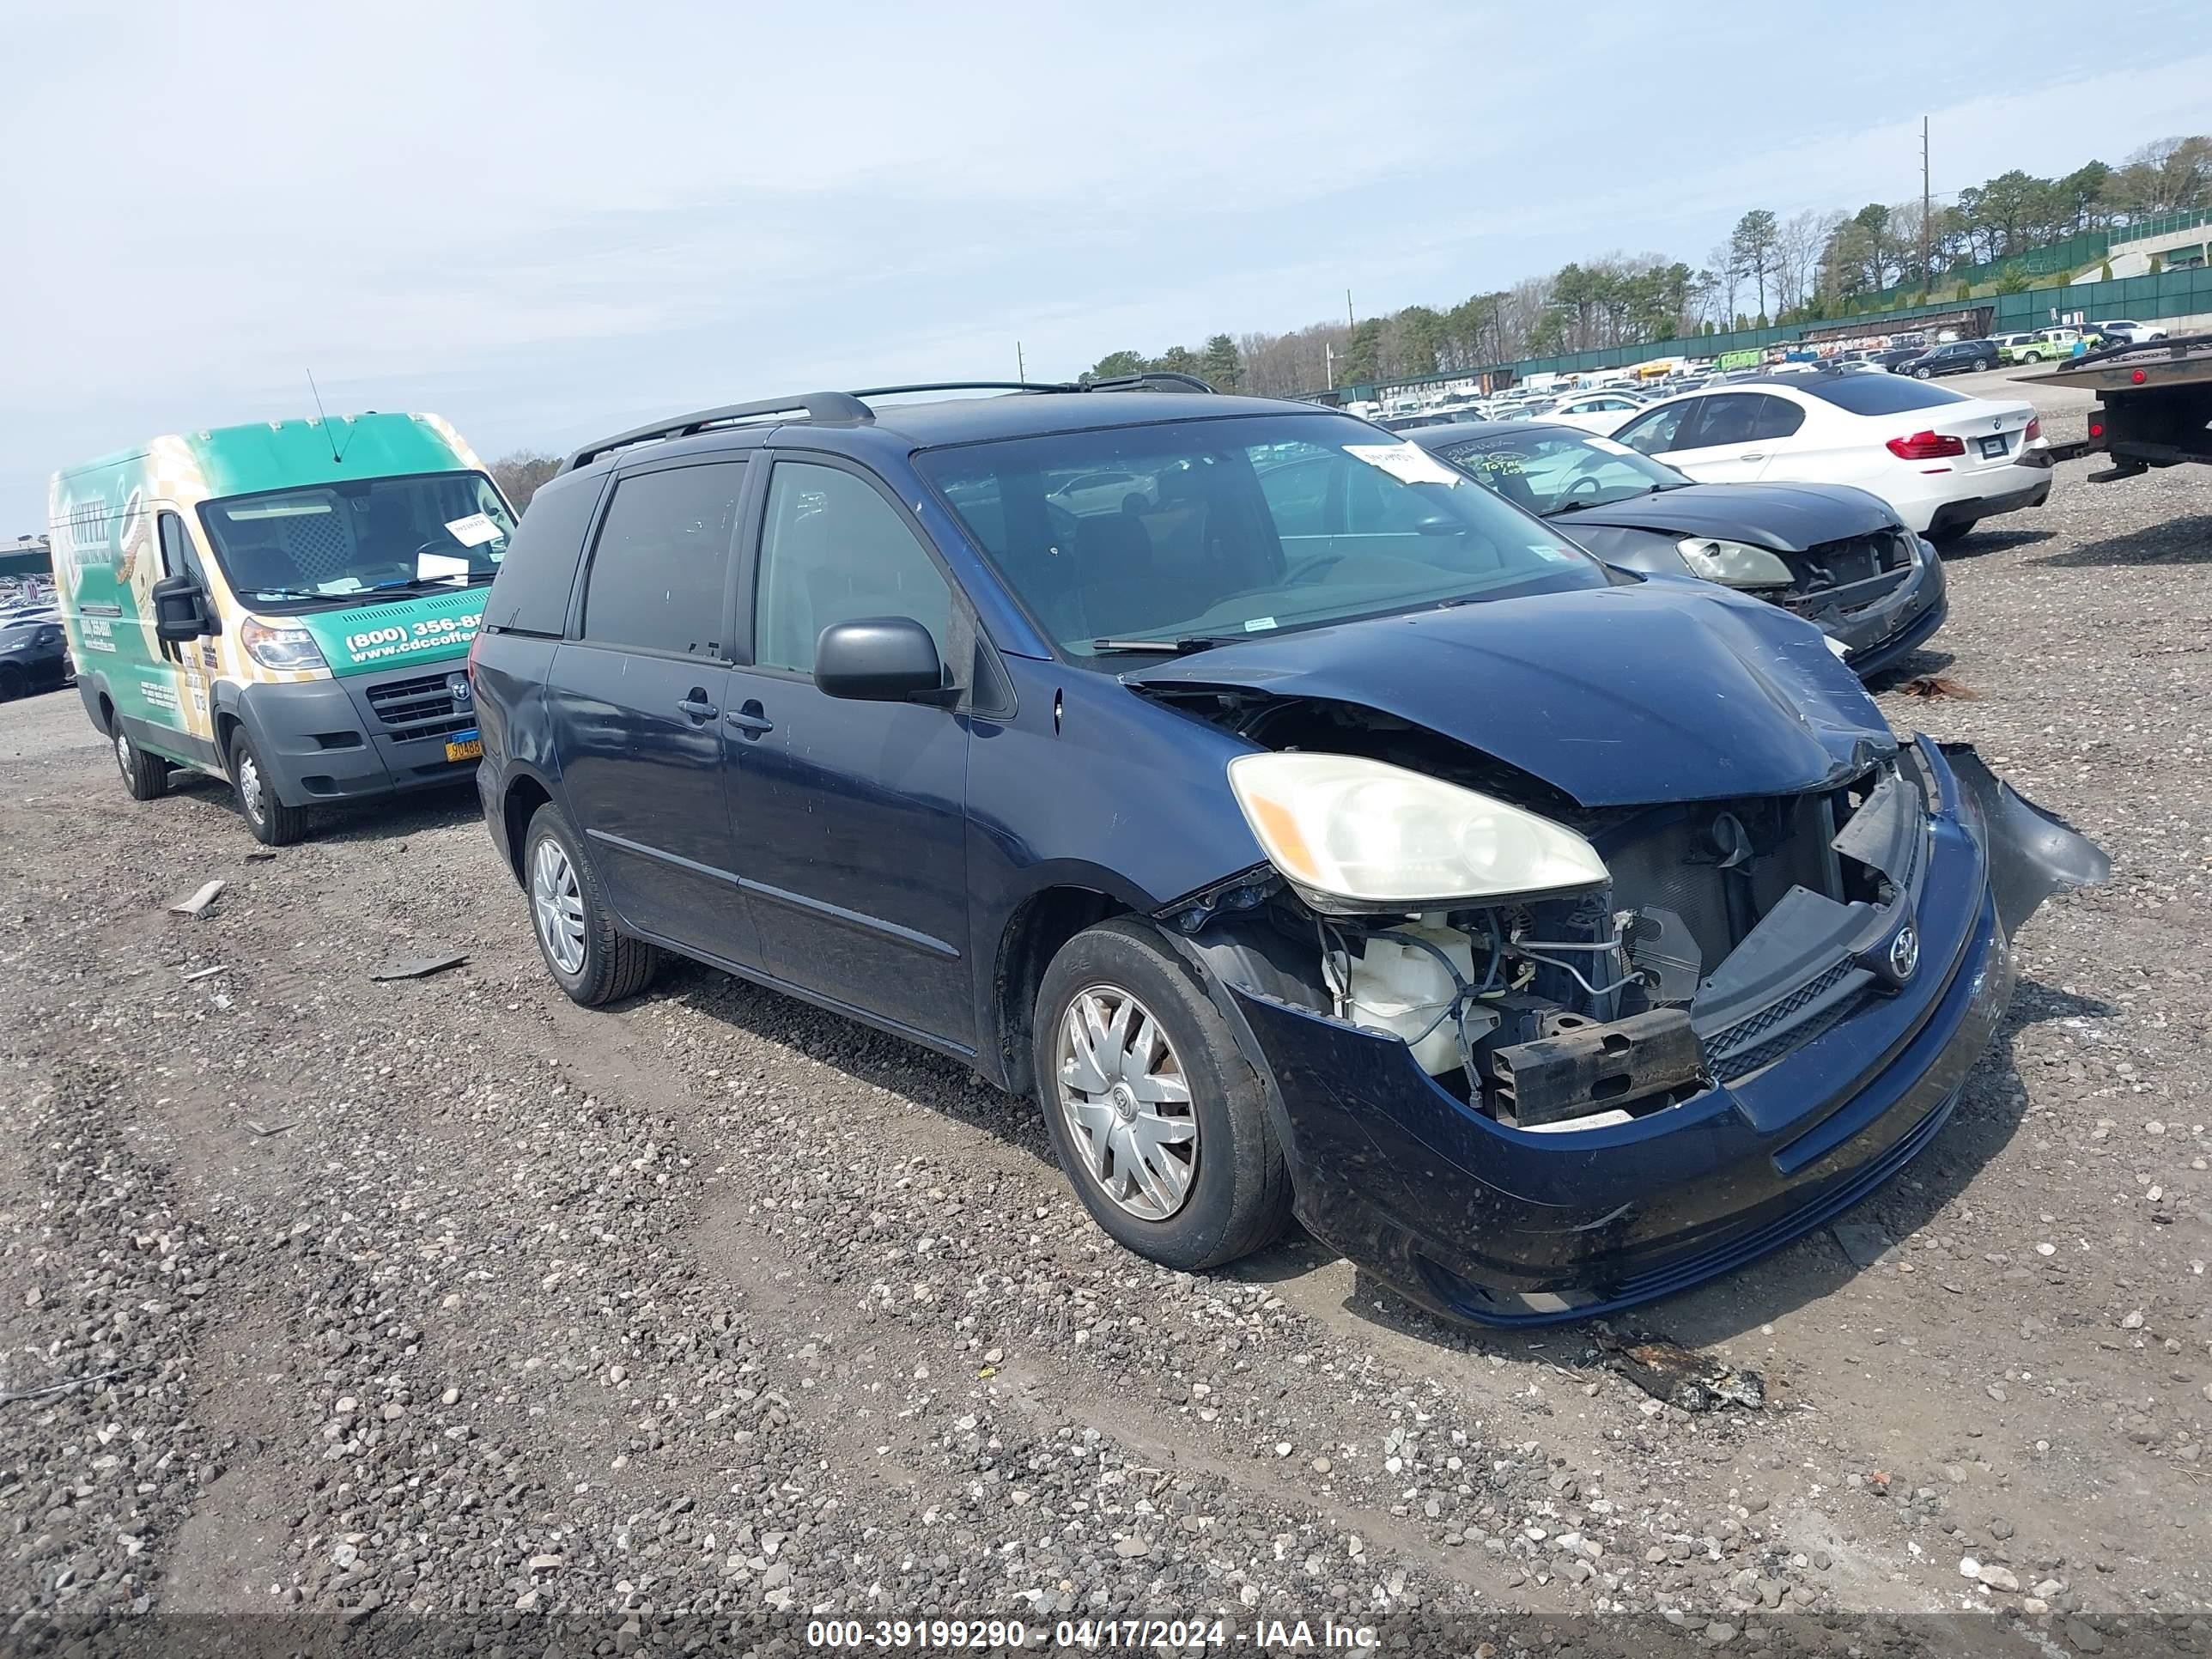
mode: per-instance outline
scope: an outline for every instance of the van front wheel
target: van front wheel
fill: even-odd
[[[167,789],[170,763],[140,749],[129,736],[118,715],[111,718],[112,750],[129,794],[135,801],[150,801],[161,796]]]
[[[1085,931],[1064,945],[1042,977],[1034,1017],[1034,1066],[1048,1133],[1064,1171],[1094,1220],[1126,1248],[1169,1267],[1192,1272],[1222,1265],[1261,1248],[1279,1235],[1290,1214],[1291,1186],[1283,1155],[1267,1118],[1263,1085],[1196,977],[1148,924],[1122,917]]]
[[[270,847],[289,845],[301,840],[307,831],[307,809],[285,805],[277,797],[273,782],[243,725],[234,732],[229,757],[231,775],[242,817],[258,841]]]

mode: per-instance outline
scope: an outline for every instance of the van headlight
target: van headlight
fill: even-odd
[[[1297,888],[1328,908],[1389,906],[1412,908],[1458,901],[1486,901],[1606,885],[1610,874],[1594,847],[1574,831],[1506,802],[1372,759],[1319,753],[1273,752],[1238,757],[1226,769],[1233,794],[1271,864]]]
[[[311,632],[305,628],[282,623],[271,624],[250,617],[244,619],[240,627],[240,642],[258,664],[270,670],[298,672],[325,669],[328,665]]]
[[[1707,580],[1735,587],[1790,586],[1796,580],[1786,563],[1771,551],[1738,542],[1709,538],[1688,538],[1677,542],[1678,549],[1692,572]]]

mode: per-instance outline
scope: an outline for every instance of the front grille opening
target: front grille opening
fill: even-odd
[[[1917,538],[1900,528],[1820,544],[1804,551],[1781,556],[1793,574],[1793,586],[1778,596],[1784,605],[1802,614],[1814,614],[1838,604],[1853,610],[1877,601],[1905,580],[1917,553]]]
[[[401,742],[441,737],[475,727],[474,712],[459,713],[448,683],[449,674],[441,673],[386,682],[367,689],[367,700],[392,738]]]
[[[1697,945],[1708,973],[1729,955],[1794,885],[1842,901],[1848,898],[1838,860],[1830,844],[1839,824],[1838,801],[1826,793],[1811,795],[1690,805],[1666,809],[1602,842],[1600,849],[1613,875],[1615,903],[1640,910],[1655,908],[1679,916]]]

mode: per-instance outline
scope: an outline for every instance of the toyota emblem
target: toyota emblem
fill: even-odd
[[[1887,963],[1893,977],[1900,984],[1911,980],[1917,969],[1919,953],[1919,944],[1915,928],[1908,924],[1900,929],[1892,940],[1887,951]]]

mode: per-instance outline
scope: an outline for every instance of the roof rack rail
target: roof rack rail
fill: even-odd
[[[1153,371],[1093,381],[1036,382],[981,380],[920,383],[866,388],[854,392],[816,392],[698,410],[628,430],[581,447],[568,456],[561,471],[574,471],[617,449],[640,443],[693,434],[714,426],[769,416],[804,412],[805,418],[815,422],[867,423],[875,418],[865,398],[929,392],[986,391],[1055,394],[1145,389],[1213,395],[1215,388],[1198,376],[1170,371]]]
[[[637,443],[692,434],[716,425],[763,416],[804,411],[806,419],[821,422],[868,422],[874,417],[868,407],[852,393],[834,391],[803,393],[695,411],[640,427],[592,442],[571,453],[561,471],[577,471],[606,453]]]
[[[1133,389],[1147,386],[1160,390],[1213,393],[1216,389],[1199,377],[1171,371],[1155,371],[1093,381],[1039,382],[987,380],[934,382],[857,389],[850,394],[860,398],[931,392],[964,391],[992,391],[1039,393],[1065,393]]]
[[[1215,395],[1216,387],[1198,376],[1179,372],[1161,370],[1145,372],[1088,382],[1082,389],[1093,392],[1147,388],[1172,392],[1184,392]]]

